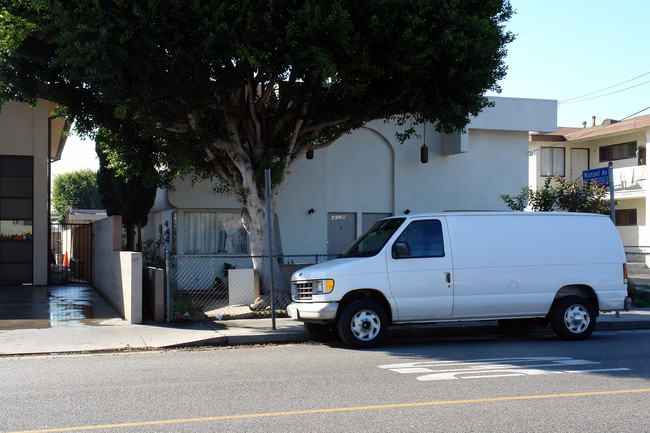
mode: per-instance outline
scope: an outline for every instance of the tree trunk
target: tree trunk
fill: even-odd
[[[126,251],[135,251],[134,232],[134,224],[130,223],[125,223],[124,225],[126,233]]]
[[[273,274],[273,290],[275,297],[275,309],[284,308],[291,300],[289,286],[283,281],[277,257],[270,258],[269,245],[269,238],[272,234],[266,220],[266,203],[255,191],[251,191],[242,212],[244,226],[248,234],[250,250],[254,268],[260,279],[260,298],[256,302],[256,308],[263,308],[270,306],[271,284],[271,270]],[[270,213],[273,215],[273,208]],[[270,222],[273,224],[273,217]]]
[[[142,252],[142,228],[139,222],[136,226],[137,234],[137,240],[136,247],[135,251],[140,252]]]

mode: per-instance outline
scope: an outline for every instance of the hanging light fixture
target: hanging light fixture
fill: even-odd
[[[423,163],[424,164],[428,162],[428,148],[426,145],[426,122],[424,125],[424,131],[423,144],[420,150],[420,157],[421,163]]]

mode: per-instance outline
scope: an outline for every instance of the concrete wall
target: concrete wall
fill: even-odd
[[[143,298],[142,285],[142,253],[121,251],[122,233],[121,216],[113,216],[93,223],[93,286],[105,296],[127,321],[131,323],[142,323],[142,302]]]

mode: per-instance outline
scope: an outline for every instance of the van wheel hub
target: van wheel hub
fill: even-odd
[[[353,316],[350,324],[353,335],[358,339],[364,341],[368,341],[374,339],[381,329],[381,322],[377,314],[371,310],[365,309],[359,311],[355,314]]]
[[[569,307],[566,311],[564,317],[566,326],[568,330],[575,333],[579,333],[584,331],[589,325],[590,320],[589,313],[583,305],[576,304]]]

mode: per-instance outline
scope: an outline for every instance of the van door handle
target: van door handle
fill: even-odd
[[[445,276],[446,280],[447,283],[451,283],[451,273],[449,272],[445,272]]]

